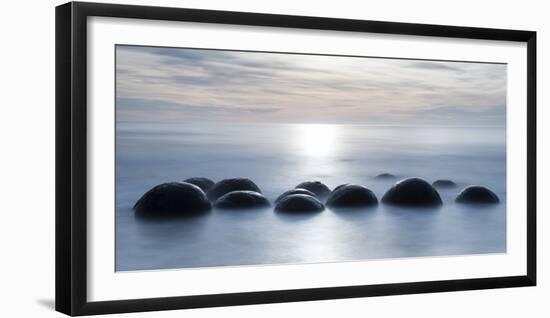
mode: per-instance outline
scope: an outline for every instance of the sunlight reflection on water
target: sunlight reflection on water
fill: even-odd
[[[131,124],[117,126],[116,233],[116,270],[126,270],[338,261],[380,258],[505,252],[506,248],[506,230],[505,135],[503,130],[487,128],[387,127],[329,125],[240,125],[226,126],[180,125],[172,127]],[[459,184],[459,188],[439,191],[445,205],[438,209],[411,210],[381,205],[372,209],[349,211],[333,211],[329,209],[317,214],[292,215],[277,213],[271,208],[246,211],[232,211],[216,210],[197,218],[153,221],[136,219],[131,208],[140,195],[156,184],[168,181],[180,181],[191,176],[203,176],[218,180],[231,177],[248,177],[254,180],[272,202],[281,193],[306,180],[319,179],[332,188],[342,183],[358,183],[368,187],[380,198],[394,181],[374,179],[381,172],[390,172],[400,177],[419,176],[431,181],[440,178],[452,179]],[[487,185],[499,195],[503,203],[483,209],[458,205],[453,201],[460,188],[472,183]]]
[[[338,151],[337,145],[339,129],[339,125],[315,124],[301,124],[297,125],[294,125],[295,133],[296,138],[294,140],[299,155],[307,156],[314,160],[322,159],[328,156],[336,156]]]

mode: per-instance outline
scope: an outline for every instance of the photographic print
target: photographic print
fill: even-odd
[[[116,176],[116,271],[123,271],[355,261],[377,259],[506,253],[506,101],[507,65],[503,63],[401,59],[380,57],[326,55],[285,52],[267,52],[116,45]]]

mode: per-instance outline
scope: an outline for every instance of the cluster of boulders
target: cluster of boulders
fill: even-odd
[[[192,215],[196,213],[207,212],[213,206],[223,209],[244,209],[271,206],[269,200],[263,195],[261,190],[252,180],[245,178],[224,179],[216,183],[208,178],[197,177],[187,179],[182,182],[173,182],[160,184],[146,192],[135,204],[134,210],[141,215],[154,216]],[[332,190],[320,181],[307,181],[299,184],[294,188],[283,193],[274,201],[275,211],[292,213],[301,212],[319,212],[325,210],[325,205],[333,209],[371,207],[379,204],[377,197],[371,190],[361,185],[353,184],[341,184]],[[442,205],[442,200],[436,188],[452,188],[458,185],[452,181],[443,179],[435,181],[431,184],[420,178],[406,178],[395,183],[381,198],[381,202],[385,204],[408,207],[430,207]],[[485,187],[479,186],[468,186],[461,191],[454,201],[461,203],[486,204],[498,203],[499,199],[497,195]],[[393,175],[385,173],[375,177],[379,179],[396,179]]]

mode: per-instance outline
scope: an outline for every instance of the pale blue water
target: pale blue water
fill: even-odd
[[[256,125],[184,124],[139,124],[117,123],[116,192],[116,271],[198,267],[326,262],[370,259],[489,253],[506,252],[506,145],[505,128],[453,128],[380,126],[260,124]],[[413,210],[380,205],[376,208],[342,212],[327,210],[319,214],[290,216],[276,213],[271,208],[248,211],[215,210],[201,217],[181,220],[149,221],[135,218],[131,207],[144,192],[159,183],[170,181],[180,181],[188,177],[203,176],[217,180],[233,177],[247,177],[255,181],[271,201],[281,193],[306,180],[320,180],[332,188],[342,183],[357,183],[372,189],[379,198],[395,181],[378,180],[373,177],[381,172],[389,172],[402,178],[416,176],[431,181],[440,178],[452,179],[460,185],[457,189],[439,190],[445,205],[438,209]],[[460,189],[469,184],[489,186],[500,198],[502,203],[491,207],[472,207],[456,204],[452,201]]]

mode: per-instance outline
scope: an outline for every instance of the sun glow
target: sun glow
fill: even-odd
[[[300,153],[306,156],[315,158],[324,157],[334,154],[338,132],[338,125],[318,124],[301,124],[297,125],[296,144]]]

